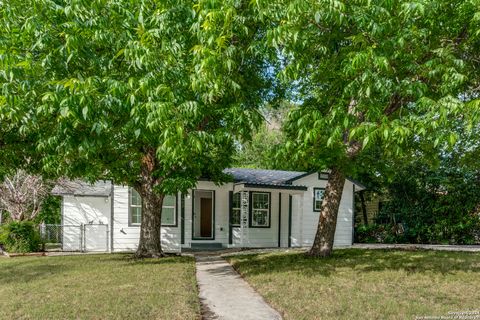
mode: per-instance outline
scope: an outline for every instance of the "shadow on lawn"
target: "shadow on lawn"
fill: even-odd
[[[70,269],[70,266],[65,264],[46,263],[46,258],[40,258],[45,262],[35,261],[16,261],[13,263],[0,265],[0,283],[4,284],[15,283],[23,283],[54,276],[64,272]],[[20,260],[24,258],[12,258]]]
[[[354,272],[370,272],[395,270],[410,273],[423,273],[428,272],[446,274],[458,271],[471,272],[480,273],[480,254],[470,253],[423,251],[374,250],[352,249],[335,250],[331,257],[322,259],[309,257],[302,253],[280,254],[259,254],[235,256],[229,259],[236,269],[246,276],[272,273],[299,272],[304,276],[329,276],[333,274],[339,269],[350,269]]]
[[[134,264],[156,265],[177,264],[192,263],[194,259],[192,257],[176,256],[171,255],[173,256],[168,256],[160,258],[152,258],[140,259],[136,259],[132,256],[128,257],[126,260]]]

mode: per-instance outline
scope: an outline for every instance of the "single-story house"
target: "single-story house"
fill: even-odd
[[[317,226],[322,199],[328,176],[327,172],[303,172],[233,168],[224,170],[233,177],[233,182],[217,185],[211,181],[199,180],[195,188],[184,194],[170,195],[165,198],[162,213],[162,244],[165,251],[179,252],[183,249],[276,247],[293,247],[310,246],[313,242]],[[139,239],[141,216],[141,199],[138,193],[131,187],[115,184],[110,181],[99,181],[92,185],[79,181],[70,181],[55,186],[53,193],[62,197],[63,250],[103,251],[118,252],[136,250]],[[365,188],[360,184],[350,179],[346,179],[343,191],[335,234],[334,246],[351,246],[353,241],[354,205],[354,193]]]

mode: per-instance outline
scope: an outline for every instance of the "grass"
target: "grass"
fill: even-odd
[[[332,257],[325,259],[318,259],[307,257],[302,252],[243,255],[232,256],[227,258],[248,282],[274,307],[283,314],[285,319],[410,319],[423,316],[447,316],[448,312],[480,310],[480,254],[470,253],[426,251],[400,251],[344,249],[335,251]]]
[[[116,254],[112,255],[93,255],[73,256],[0,258],[0,319],[198,319],[200,311],[196,287],[194,259],[189,257],[170,257],[162,259],[146,259],[142,261],[133,260],[130,255]]]

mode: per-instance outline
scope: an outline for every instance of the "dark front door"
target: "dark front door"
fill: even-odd
[[[200,214],[201,218],[200,229],[200,236],[203,237],[208,238],[212,237],[212,199],[210,198],[201,198],[200,201]]]

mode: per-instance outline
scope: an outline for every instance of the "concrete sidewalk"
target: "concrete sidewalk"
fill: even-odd
[[[254,319],[282,319],[279,313],[269,306],[260,295],[251,288],[230,265],[222,258],[218,256],[206,255],[196,255],[196,270],[197,281],[199,288],[203,319],[247,320]]]

